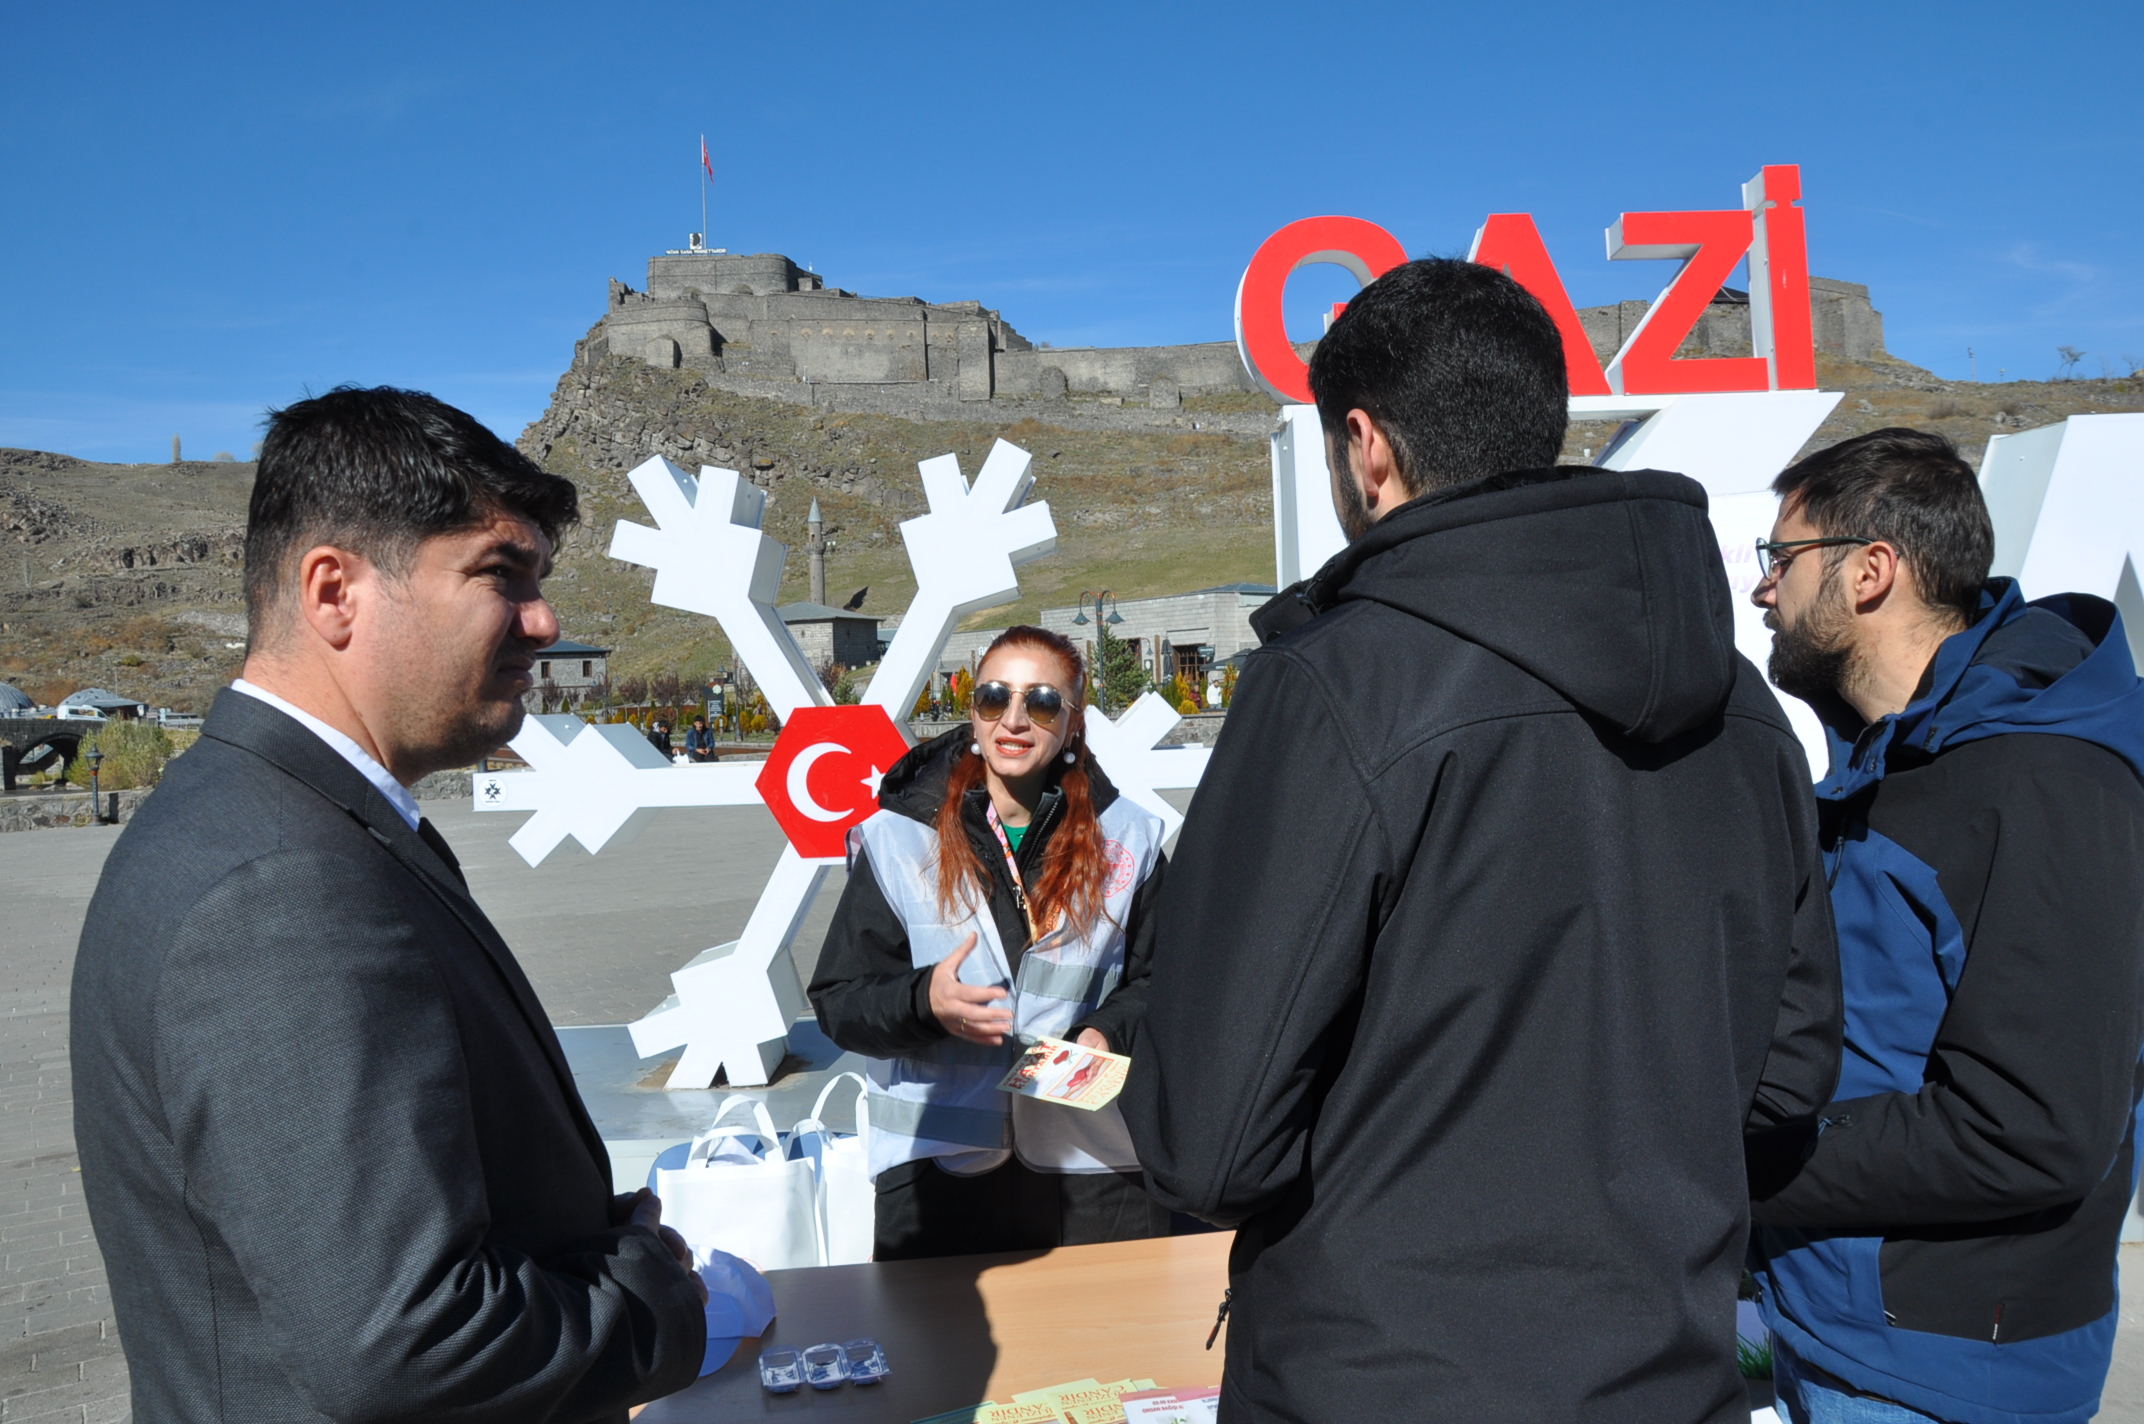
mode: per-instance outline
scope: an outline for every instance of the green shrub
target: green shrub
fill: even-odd
[[[94,747],[103,753],[97,779],[103,791],[155,786],[167,763],[193,741],[198,734],[188,731],[176,735],[152,723],[117,721],[108,723],[84,743],[68,770],[68,784],[85,790],[92,783],[88,752]]]

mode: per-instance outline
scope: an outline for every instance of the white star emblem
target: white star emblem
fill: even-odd
[[[874,765],[869,774],[859,780],[866,787],[871,798],[875,801],[879,795],[880,784],[883,780],[884,773]]]

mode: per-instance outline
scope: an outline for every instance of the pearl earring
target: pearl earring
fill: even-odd
[[[971,754],[980,755],[980,746],[978,741],[971,741]]]
[[[1077,759],[1074,751],[1067,749],[1063,755],[1063,760],[1067,765],[1075,763]]]

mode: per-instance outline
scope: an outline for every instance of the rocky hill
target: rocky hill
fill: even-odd
[[[1192,399],[1166,417],[1058,401],[1049,415],[984,404],[974,420],[916,421],[883,414],[845,414],[714,388],[698,372],[597,355],[578,362],[561,378],[548,411],[520,437],[523,450],[581,485],[585,522],[566,539],[550,589],[569,637],[615,648],[618,673],[710,674],[727,662],[728,648],[709,620],[646,603],[651,574],[608,559],[609,532],[617,519],[647,519],[624,474],[650,454],[741,469],[770,493],[768,530],[792,548],[782,600],[807,597],[803,520],[816,497],[828,522],[830,602],[867,587],[866,612],[897,614],[914,591],[897,525],[925,511],[915,462],[950,450],[972,477],[995,439],[1004,437],[1035,455],[1036,499],[1050,502],[1060,534],[1058,552],[1025,568],[1021,603],[978,616],[995,626],[1106,587],[1125,599],[1272,576],[1269,474],[1264,438],[1272,408],[1251,395]],[[239,559],[252,466],[238,461],[114,467],[38,452],[0,450],[0,678],[47,700],[96,684],[157,704],[198,711],[238,667],[243,628]],[[2081,413],[2144,410],[2144,381],[1948,383],[1900,361],[1850,362],[1820,357],[1820,383],[1846,396],[1811,448],[1891,423],[1941,430],[1977,462],[1991,434],[2029,428]],[[1574,461],[1607,441],[1609,424],[1574,425],[1565,454]]]

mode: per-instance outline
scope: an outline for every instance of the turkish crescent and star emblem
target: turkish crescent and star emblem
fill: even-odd
[[[847,832],[877,811],[879,782],[907,750],[909,745],[884,709],[873,704],[799,708],[785,724],[755,786],[799,855],[809,860],[843,857]]]

